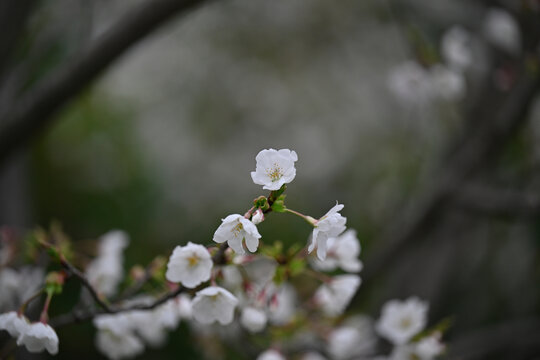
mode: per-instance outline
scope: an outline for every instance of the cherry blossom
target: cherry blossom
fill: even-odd
[[[54,355],[58,353],[59,338],[53,328],[47,324],[39,322],[37,323],[28,324],[20,334],[17,340],[17,345],[24,345],[29,352],[40,352],[47,350],[50,354]]]
[[[210,255],[208,251],[204,246],[188,242],[187,246],[177,246],[174,250],[167,265],[166,279],[172,282],[180,282],[184,286],[188,288],[193,288],[210,279],[213,263]]]
[[[344,205],[337,204],[332,208],[322,217],[316,221],[312,235],[311,242],[308,248],[308,252],[311,253],[317,247],[317,257],[321,260],[325,260],[327,251],[327,242],[329,238],[339,236],[346,228],[346,218],[339,213],[344,207]]]
[[[232,214],[223,219],[222,218],[222,223],[215,232],[212,240],[218,243],[227,242],[230,247],[238,254],[244,254],[244,242],[249,252],[254,252],[257,250],[261,236],[258,231],[256,226],[249,220],[244,218],[244,216],[237,214]]]
[[[256,171],[250,173],[255,184],[263,185],[263,189],[270,190],[278,190],[285,184],[292,182],[296,175],[296,171],[294,164],[298,159],[296,152],[288,149],[274,150],[276,149],[264,149],[257,154],[256,159]]]
[[[196,295],[192,302],[193,317],[198,321],[204,324],[209,324],[216,321],[224,325],[231,323],[234,316],[234,310],[238,302],[237,298],[227,290],[223,288],[215,286],[210,286],[196,293]]]
[[[397,345],[405,344],[415,335],[424,329],[427,322],[427,318],[428,304],[415,297],[412,297],[404,301],[392,300],[383,305],[381,317],[377,323],[376,329],[379,334]]]

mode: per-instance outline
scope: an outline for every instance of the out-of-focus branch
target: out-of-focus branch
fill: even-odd
[[[409,244],[427,234],[438,219],[449,200],[458,193],[468,177],[496,156],[506,142],[527,119],[527,113],[531,103],[538,91],[540,83],[538,75],[528,72],[523,65],[516,85],[507,96],[492,119],[468,119],[467,123],[476,123],[472,130],[464,134],[464,138],[457,141],[460,145],[448,159],[447,163],[434,178],[434,182],[427,191],[420,195],[418,201],[401,212],[401,217],[397,218],[394,224],[374,248],[366,262],[364,277],[367,281],[376,274]]]
[[[129,48],[175,15],[187,11],[204,2],[204,0],[148,0],[143,3],[125,15],[108,31],[101,36],[75,59],[65,66],[55,71],[38,84],[9,109],[0,115],[0,123],[2,127],[0,131],[0,171],[8,158],[25,145],[48,126],[52,122],[54,114],[71,99],[78,94]]]
[[[452,204],[471,211],[494,216],[531,218],[540,214],[540,193],[536,193],[531,191],[520,191],[512,189],[499,189],[478,184],[470,184],[461,189],[452,200]]]
[[[463,360],[486,359],[490,358],[495,355],[505,354],[513,359],[529,358],[533,354],[538,355],[540,352],[540,319],[532,319],[514,321],[475,331],[469,334],[464,335],[451,342],[448,347],[449,351],[447,358],[451,360]]]

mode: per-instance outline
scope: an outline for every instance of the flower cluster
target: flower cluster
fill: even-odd
[[[397,66],[391,70],[388,79],[388,87],[395,96],[405,104],[423,105],[437,99],[456,101],[464,97],[466,90],[466,73],[474,69],[473,65],[481,69],[482,56],[478,54],[486,50],[486,46],[482,47],[481,43],[486,43],[501,52],[512,55],[518,54],[521,50],[521,36],[518,24],[512,16],[504,10],[497,8],[492,8],[485,14],[479,34],[475,35],[460,25],[455,25],[451,27],[442,35],[440,43],[440,62],[422,58],[419,62],[410,60]],[[504,88],[507,84],[497,84]]]
[[[270,191],[269,195],[255,198],[252,207],[244,214],[231,214],[222,219],[213,236],[215,245],[208,247],[190,242],[175,247],[168,260],[158,257],[146,269],[136,265],[131,271],[128,280],[124,282],[123,253],[128,244],[128,236],[120,231],[111,231],[100,238],[97,257],[89,263],[85,270],[86,278],[69,263],[61,248],[44,240],[39,243],[59,260],[64,271],[48,273],[43,291],[48,294],[39,323],[30,323],[24,316],[25,304],[18,313],[10,312],[0,315],[0,330],[6,330],[31,352],[47,351],[53,354],[58,353],[58,336],[48,324],[48,306],[52,296],[60,293],[65,276],[77,276],[90,291],[80,294],[89,297],[106,311],[94,313],[93,322],[96,329],[95,345],[108,358],[115,360],[132,358],[144,352],[146,347],[160,347],[166,343],[169,332],[177,328],[181,321],[185,321],[203,344],[202,351],[209,351],[218,337],[224,341],[240,337],[261,337],[269,347],[257,349],[259,360],[297,358],[306,360],[374,358],[377,352],[378,334],[395,346],[386,359],[397,360],[415,358],[432,360],[444,350],[439,333],[433,332],[420,336],[427,323],[427,304],[414,297],[404,302],[390,301],[383,308],[381,317],[375,324],[369,317],[361,315],[348,317],[343,316],[362,283],[359,273],[363,266],[359,259],[361,248],[356,231],[346,227],[347,220],[341,213],[345,205],[337,203],[324,215],[317,219],[286,207],[284,194],[286,187],[296,176],[295,162],[299,160],[296,151],[265,149],[256,156],[256,170],[250,174],[255,183]],[[257,226],[268,218],[269,213],[285,213],[301,217],[312,227],[306,244],[286,247],[280,242],[264,239]],[[319,344],[317,351],[297,351],[290,348],[313,349],[312,344]],[[104,300],[113,296],[117,299],[108,306]]]

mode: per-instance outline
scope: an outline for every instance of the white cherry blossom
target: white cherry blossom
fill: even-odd
[[[521,49],[521,37],[519,27],[515,19],[506,11],[499,8],[491,8],[488,12],[484,21],[483,30],[485,36],[492,44],[501,49],[513,54],[517,54]]]
[[[473,56],[471,46],[471,37],[469,31],[458,25],[452,27],[443,34],[441,41],[441,52],[443,57],[451,68],[461,72],[466,69],[473,63]]]
[[[269,349],[260,354],[259,355],[256,360],[286,360],[284,356],[278,351],[273,349]]]
[[[29,352],[40,352],[47,350],[50,354],[54,355],[58,353],[58,348],[59,340],[57,335],[53,328],[47,324],[39,322],[27,325],[24,331],[21,332],[17,340],[17,345],[24,345]]]
[[[431,360],[440,355],[444,352],[445,348],[444,344],[441,343],[440,338],[440,333],[436,333],[434,334],[423,338],[415,344],[417,356],[422,360]]]
[[[267,292],[269,300],[269,306],[268,311],[269,321],[273,324],[279,326],[289,323],[294,316],[296,310],[297,296],[294,288],[290,283],[285,283],[278,287],[277,287],[272,283],[270,283],[265,290]]]
[[[344,325],[333,330],[328,337],[328,351],[332,358],[337,360],[344,359],[350,359],[372,354],[375,348],[377,340],[373,330],[373,325],[371,319],[365,316],[354,316],[346,321]]]
[[[207,249],[201,245],[188,242],[187,246],[177,246],[174,250],[167,265],[166,279],[172,282],[180,282],[184,286],[188,288],[193,288],[210,279],[213,263],[210,255]]]
[[[465,94],[465,89],[466,87],[465,80],[462,74],[442,65],[435,65],[430,69],[430,73],[433,85],[433,90],[435,94],[444,99],[451,101],[460,100]]]
[[[266,326],[267,320],[267,316],[263,310],[257,308],[251,307],[245,307],[242,311],[240,319],[241,324],[250,332],[255,333],[262,331]]]
[[[274,150],[276,149],[264,149],[257,154],[256,159],[256,171],[250,173],[255,184],[263,185],[263,189],[270,190],[276,190],[280,189],[282,185],[292,182],[296,175],[296,171],[294,164],[298,159],[296,152],[288,149]]]
[[[25,332],[27,327],[29,323],[28,319],[24,315],[20,315],[14,311],[9,312],[0,315],[0,330],[5,330],[13,337],[18,337],[20,334]]]
[[[337,203],[333,208],[328,211],[323,217],[316,221],[312,235],[311,242],[308,248],[308,252],[311,253],[317,247],[317,257],[321,260],[325,260],[327,251],[327,242],[329,238],[339,236],[346,228],[346,218],[339,213],[345,206]]]
[[[321,306],[324,313],[330,316],[336,316],[342,314],[356,292],[361,283],[360,277],[356,275],[338,275],[331,279],[329,283],[321,285],[317,290],[315,294],[315,302]]]
[[[198,321],[204,324],[209,324],[216,321],[224,325],[231,323],[234,316],[234,310],[238,302],[237,298],[227,290],[223,288],[215,286],[210,286],[196,293],[196,295],[192,302],[192,307],[193,317]]]
[[[223,219],[222,218],[222,223],[215,232],[212,240],[218,243],[227,242],[230,247],[238,254],[244,254],[244,242],[249,252],[254,252],[257,250],[261,236],[258,231],[256,226],[249,220],[244,218],[244,216],[237,214],[232,214]]]
[[[356,235],[356,231],[352,229],[345,231],[341,236],[329,238],[327,242],[327,255],[325,260],[321,260],[311,257],[309,258],[314,268],[320,271],[332,271],[339,267],[340,268],[348,272],[360,272],[363,266],[362,263],[358,258],[361,250],[359,241]]]
[[[129,359],[141,354],[144,350],[144,345],[140,339],[130,332],[120,334],[109,330],[99,330],[97,333],[95,343],[98,350],[112,360]]]
[[[416,62],[414,61],[407,61],[397,66],[390,71],[388,79],[388,87],[397,99],[407,105],[422,105],[432,99],[432,93],[431,89],[432,83],[428,71]]]
[[[90,283],[101,293],[107,296],[111,296],[115,294],[119,283],[122,281],[124,272],[123,267],[123,251],[127,246],[129,242],[128,236],[125,232],[118,230],[114,230],[103,235],[100,239],[98,251],[98,255],[88,266],[86,270],[86,274]]]
[[[427,322],[427,318],[428,304],[415,297],[412,297],[404,301],[394,300],[389,301],[383,306],[381,317],[377,323],[376,328],[378,333],[393,343],[397,345],[405,344],[415,335],[424,329]]]

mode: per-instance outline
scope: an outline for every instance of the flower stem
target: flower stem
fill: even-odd
[[[51,292],[47,292],[47,297],[42,311],[40,317],[40,322],[47,324],[48,320],[48,311],[52,298],[53,294]]]
[[[44,289],[42,289],[40,290],[34,294],[23,303],[20,307],[18,311],[19,316],[20,315],[24,315],[26,308],[33,300],[39,297],[43,293]]]
[[[286,207],[285,211],[300,217],[310,224],[310,225],[315,226],[317,220],[313,218],[310,216],[308,216],[294,210],[287,208]]]

